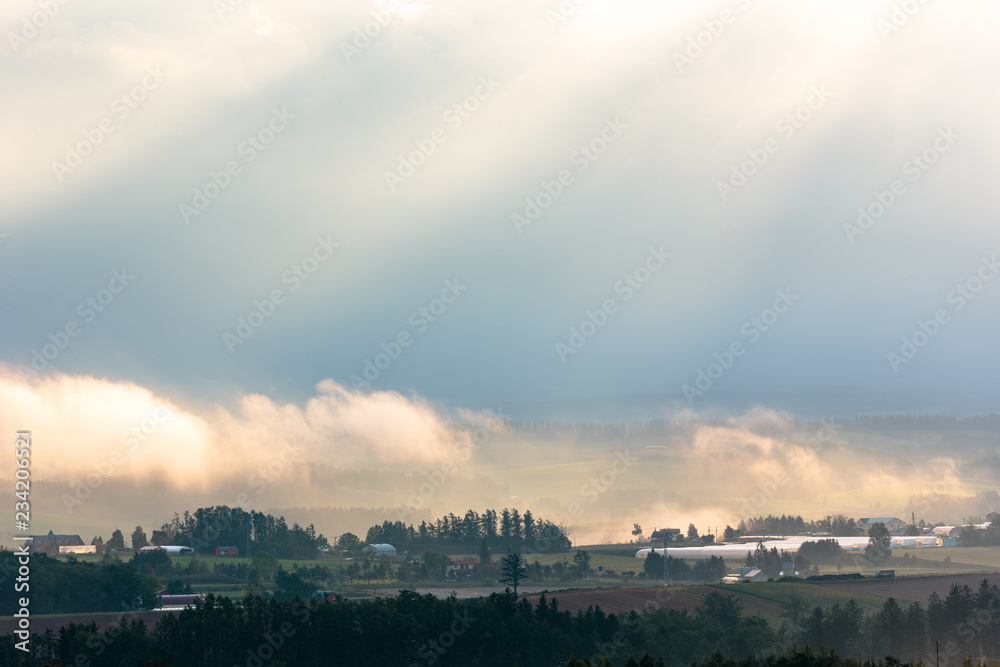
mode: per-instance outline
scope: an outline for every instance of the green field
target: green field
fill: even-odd
[[[946,548],[924,549],[909,552],[923,561],[943,561],[949,557],[951,561],[948,565],[948,572],[952,572],[952,567],[964,565],[975,566],[981,569],[1000,569],[1000,547],[950,547]],[[901,551],[894,551],[894,556],[901,556]]]
[[[643,567],[643,560],[632,557],[601,554],[588,551],[592,568],[596,571],[600,565],[606,570],[612,570],[619,574],[624,571],[630,571],[641,572]],[[530,554],[525,557],[529,563],[533,563],[537,560],[542,565],[551,565],[557,562],[565,561],[572,564],[574,552],[556,553]]]
[[[856,600],[862,607],[866,613],[876,611],[882,606],[887,598],[880,596],[845,592],[809,582],[777,582],[771,583],[736,584],[718,584],[713,587],[732,592],[737,592],[787,607],[794,596],[802,599],[806,605],[806,609],[811,610],[818,606],[825,608],[838,604],[842,606],[852,599]]]

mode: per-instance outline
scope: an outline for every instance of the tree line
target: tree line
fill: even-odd
[[[54,614],[111,611],[120,611],[124,609],[152,609],[157,605],[160,586],[156,578],[148,573],[142,573],[136,563],[107,558],[98,563],[84,562],[72,557],[64,560],[50,557],[43,553],[33,553],[31,559],[30,597],[32,614]],[[8,580],[0,589],[0,609],[16,609],[16,600],[25,594],[16,592]],[[0,549],[0,572],[17,572],[18,563],[14,552]]]
[[[976,415],[964,417],[956,417],[952,415],[911,415],[859,416],[854,418],[853,423],[869,430],[899,430],[904,429],[927,430],[995,430],[1000,428],[1000,414],[992,413],[984,415]]]
[[[1000,546],[1000,513],[992,512],[985,517],[985,522],[990,522],[990,524],[986,529],[982,530],[971,527],[964,527],[961,532],[958,541],[961,546]]]
[[[933,592],[924,606],[915,601],[905,606],[893,598],[887,599],[876,613],[866,614],[854,600],[825,609],[816,606],[810,611],[801,599],[793,599],[776,636],[776,645],[787,647],[804,645],[833,650],[840,654],[860,657],[882,655],[913,659],[922,658],[932,664],[936,640],[946,665],[957,656],[961,658],[973,653],[977,656],[999,657],[1000,650],[1000,589],[984,578],[977,589],[953,584],[945,598]]]
[[[389,543],[399,551],[415,552],[434,551],[449,554],[474,553],[484,545],[491,553],[514,551],[564,553],[570,550],[572,543],[559,526],[548,520],[538,519],[527,509],[523,514],[516,509],[503,508],[500,512],[490,509],[481,514],[470,509],[461,517],[451,513],[431,522],[423,521],[417,526],[399,521],[385,521],[368,529],[365,540],[369,544]],[[338,546],[348,552],[361,548],[360,540],[350,532],[339,537]]]
[[[855,520],[842,514],[828,515],[821,519],[806,521],[800,516],[782,515],[780,517],[771,515],[752,517],[748,519],[741,520],[735,532],[729,532],[729,525],[724,536],[724,541],[733,541],[740,535],[789,535],[819,532],[828,532],[835,536],[855,536],[859,533]]]
[[[314,559],[320,548],[328,545],[327,539],[321,534],[317,534],[312,524],[304,528],[295,523],[290,528],[283,517],[221,505],[197,509],[194,513],[184,512],[183,516],[175,513],[171,521],[164,523],[159,530],[153,530],[150,540],[153,545],[169,544],[192,547],[197,553],[212,554],[218,546],[237,546],[244,552],[249,538],[252,551],[266,551],[279,558]]]
[[[742,601],[734,595],[710,592],[693,612],[660,607],[609,615],[596,606],[575,614],[559,609],[558,599],[541,596],[535,603],[507,591],[476,599],[439,598],[403,590],[395,597],[331,603],[295,598],[288,602],[251,595],[239,602],[207,595],[192,608],[165,615],[151,628],[138,618],[124,617],[117,626],[102,630],[95,624],[71,624],[58,631],[34,636],[29,655],[15,649],[13,636],[0,637],[0,664],[27,667],[49,662],[92,667],[151,664],[157,661],[194,667],[232,664],[357,665],[420,665],[508,667],[516,664],[526,667],[572,664],[684,667],[693,663],[707,667],[747,667],[862,666],[860,661],[885,660],[884,665],[934,663],[934,641],[938,641],[945,664],[954,664],[971,655],[996,659],[1000,652],[1000,589],[984,579],[977,589],[954,584],[944,598],[932,593],[925,606],[916,601],[905,606],[889,597],[877,611],[868,614],[856,601],[809,609],[805,601],[793,595],[777,631],[761,615],[746,615]]]
[[[235,546],[244,550],[248,544],[254,551],[263,550],[274,553],[277,557],[310,559],[315,558],[320,548],[328,545],[327,539],[316,531],[312,524],[304,528],[295,523],[290,528],[283,516],[275,517],[269,514],[224,506],[198,508],[193,514],[187,511],[182,516],[175,513],[172,519],[148,535],[140,524],[131,533],[129,547],[121,530],[115,529],[106,543],[101,536],[95,536],[92,541],[98,553],[111,552],[137,551],[144,547],[169,545],[188,546],[199,553],[212,554],[218,546]]]
[[[682,558],[676,558],[668,553],[667,558],[667,567],[670,582],[718,582],[727,574],[728,570],[722,557],[711,556],[707,559],[694,560],[693,564]],[[663,558],[661,554],[651,551],[643,561],[643,571],[646,576],[652,579],[662,579],[664,574]]]
[[[615,646],[617,651],[640,656],[649,650],[658,653],[669,643],[671,655],[685,665],[718,649],[737,656],[766,649],[774,638],[765,621],[756,617],[737,619],[735,628],[712,620],[715,611],[693,614],[671,610],[614,615],[595,607],[575,614],[559,609],[558,600],[543,596],[535,604],[508,591],[474,599],[438,598],[402,590],[397,597],[337,603],[268,600],[252,595],[239,602],[207,595],[192,608],[166,615],[150,629],[139,619],[123,618],[118,625],[103,631],[95,624],[70,624],[58,632],[34,636],[28,656],[14,649],[12,637],[0,637],[0,663],[14,667],[34,666],[46,661],[95,667],[151,664],[161,659],[165,664],[212,667],[231,664],[282,664],[324,667],[332,663],[356,665],[420,665],[506,667],[547,667],[565,662],[570,654],[591,655],[604,646]]]

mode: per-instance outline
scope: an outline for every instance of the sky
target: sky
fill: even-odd
[[[545,418],[544,406],[576,401],[575,419],[599,418],[586,401],[633,401],[662,411],[707,410],[733,393],[753,397],[832,391],[881,396],[933,391],[935,408],[962,412],[962,396],[992,405],[997,394],[1000,248],[994,178],[1000,131],[996,123],[999,7],[987,1],[702,2],[627,0],[281,3],[265,0],[15,1],[0,7],[3,160],[0,164],[0,385],[10,408],[3,426],[35,420],[68,437],[85,422],[141,423],[161,404],[195,415],[189,428],[234,437],[267,414],[268,429],[287,418],[319,438],[332,428],[361,434],[381,456],[394,456],[387,434],[370,432],[384,418],[413,425],[429,453],[453,443],[440,422],[460,409],[522,408],[514,417]],[[354,430],[323,421],[356,411],[370,416]],[[886,409],[876,400],[850,409]]]

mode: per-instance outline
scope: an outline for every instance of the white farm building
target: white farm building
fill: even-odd
[[[667,548],[667,554],[676,558],[688,558],[701,559],[717,556],[732,559],[743,559],[749,551],[756,549],[756,543],[748,543],[708,545],[703,547],[677,548]],[[795,553],[804,542],[817,541],[825,539],[835,539],[845,551],[864,551],[869,543],[868,537],[833,537],[795,536],[783,540],[779,539],[765,540],[763,545],[769,550],[773,547],[790,552]],[[892,549],[930,548],[945,546],[943,539],[936,535],[924,535],[920,536],[893,536],[890,545]],[[654,549],[646,548],[637,551],[635,558],[645,558],[652,551],[662,555],[663,547]]]
[[[735,569],[732,573],[722,578],[721,583],[742,583],[762,581],[766,580],[766,576],[761,569],[750,567],[740,567]]]
[[[172,556],[179,555],[194,555],[194,550],[190,547],[186,546],[168,545],[163,545],[161,546],[147,546],[139,549],[139,553],[146,553],[152,551],[162,550],[167,554]]]
[[[388,556],[393,557],[397,555],[397,550],[391,544],[370,544],[365,546],[362,550],[363,553],[382,556]]]

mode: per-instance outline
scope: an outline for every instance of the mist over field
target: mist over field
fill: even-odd
[[[1000,422],[995,418],[894,417],[800,421],[789,413],[758,407],[728,418],[663,407],[661,419],[626,423],[520,422],[503,409],[452,410],[412,395],[345,387],[329,380],[317,384],[315,397],[302,406],[278,403],[264,395],[244,396],[233,411],[218,405],[182,405],[136,385],[70,376],[24,377],[8,371],[0,380],[0,398],[19,419],[41,423],[32,437],[48,446],[37,448],[34,511],[47,528],[89,534],[108,534],[116,526],[158,527],[176,512],[223,504],[279,514],[333,537],[347,531],[364,534],[368,527],[388,520],[416,524],[450,513],[512,506],[563,525],[577,544],[630,541],[633,522],[647,528],[697,526],[702,533],[715,533],[758,515],[800,515],[808,521],[839,513],[851,516],[915,516],[917,521],[959,523],[1000,509],[1000,465],[994,455],[1000,442]],[[13,431],[18,424],[4,414],[0,427]]]

